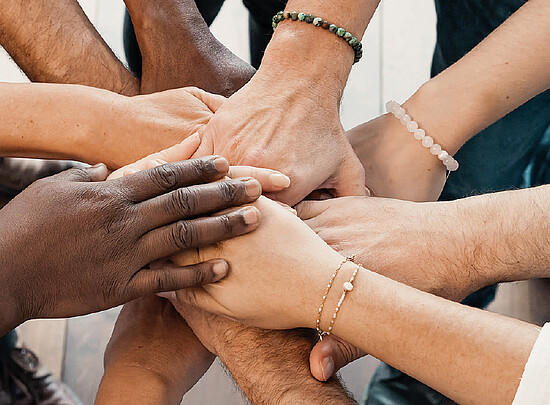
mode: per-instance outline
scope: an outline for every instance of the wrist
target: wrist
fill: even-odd
[[[155,150],[143,150],[143,145],[140,144],[142,131],[147,128],[147,123],[142,121],[142,125],[139,125],[139,118],[147,115],[148,111],[139,111],[138,99],[144,96],[129,97],[107,92],[93,101],[94,110],[90,116],[90,123],[88,130],[84,131],[80,150],[82,155],[80,160],[91,164],[104,163],[111,169],[117,169],[127,164],[133,163]],[[151,137],[151,143],[156,137]],[[126,145],[121,150],[120,145]],[[156,150],[161,150],[165,147],[161,147]]]
[[[100,163],[104,155],[109,153],[108,142],[113,142],[110,138],[112,134],[111,129],[121,118],[116,108],[117,100],[122,100],[130,98],[110,91],[82,86],[73,86],[71,96],[65,96],[65,101],[70,108],[66,108],[66,117],[55,117],[56,121],[68,123],[69,125],[60,136],[54,135],[55,143],[50,142],[51,154],[59,158],[73,159],[92,164]]]
[[[419,90],[402,105],[413,120],[418,122],[421,128],[447,151],[453,155],[470,139],[489,124],[484,117],[491,115],[487,112],[491,109],[492,103],[475,89],[469,91],[450,82],[443,77],[437,76],[421,86]]]
[[[272,81],[280,83],[280,85],[275,84],[275,89],[287,87],[304,89],[321,97],[335,100],[339,103],[353,64],[354,54],[353,50],[345,40],[326,30],[306,23],[295,21],[282,21],[275,31],[273,38],[267,48],[257,75],[268,78]]]

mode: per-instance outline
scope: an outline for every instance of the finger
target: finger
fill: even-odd
[[[56,175],[49,177],[49,179],[53,180],[57,180],[77,182],[97,182],[106,180],[109,172],[105,164],[101,163],[90,167],[83,167],[73,168],[65,171]]]
[[[287,176],[277,171],[269,169],[252,167],[250,166],[231,166],[229,170],[228,176],[232,178],[247,177],[252,177],[258,180],[262,186],[263,192],[277,192],[285,189],[290,186],[290,178]]]
[[[298,217],[304,221],[309,220],[318,216],[324,212],[329,207],[328,202],[331,200],[327,200],[323,201],[304,201],[295,206],[297,213]]]
[[[139,172],[117,180],[121,182],[129,192],[129,196],[133,201],[138,202],[161,195],[179,188],[194,185],[207,183],[218,180],[224,177],[229,169],[229,164],[225,158],[215,156],[189,160],[174,163],[170,163]]]
[[[136,274],[132,279],[130,286],[131,291],[137,296],[142,296],[200,286],[211,283],[217,282],[226,276],[229,268],[228,264],[222,260],[213,260],[184,267],[168,264],[161,268],[153,270],[151,269],[143,269]]]
[[[140,203],[137,207],[142,217],[146,219],[143,224],[147,231],[182,219],[210,214],[234,207],[250,203],[260,197],[262,190],[260,183],[251,177],[244,179],[231,179],[219,182],[182,188],[149,200]]]
[[[227,99],[223,96],[210,93],[195,87],[191,87],[186,89],[189,93],[202,101],[211,111],[215,113]]]
[[[135,173],[139,171],[155,167],[159,165],[174,162],[190,159],[200,145],[200,138],[198,134],[193,134],[180,143],[162,151],[152,154],[129,165],[123,167],[113,172],[109,177],[109,179],[115,179]]]
[[[252,231],[259,225],[260,213],[258,209],[250,206],[217,216],[180,221],[151,231],[145,234],[141,240],[145,263],[149,263],[164,257],[169,256],[185,249],[206,246],[231,238],[245,234]]]
[[[333,376],[336,371],[355,360],[366,355],[366,353],[350,344],[332,335],[329,335],[315,345],[310,354],[310,367],[312,375],[319,381],[326,381]]]

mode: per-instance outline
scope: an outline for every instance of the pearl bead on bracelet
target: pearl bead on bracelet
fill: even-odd
[[[386,103],[386,110],[400,120],[401,124],[405,126],[409,132],[413,134],[414,138],[420,141],[425,148],[429,149],[430,153],[438,158],[446,167],[449,172],[453,172],[459,169],[459,164],[447,151],[443,150],[439,144],[435,143],[433,138],[427,135],[423,129],[420,129],[418,123],[411,119],[402,106],[393,100]]]

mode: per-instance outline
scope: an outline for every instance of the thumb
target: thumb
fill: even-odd
[[[196,87],[192,87],[187,89],[191,94],[202,101],[211,111],[215,113],[222,105],[227,99],[223,96],[215,94],[210,93]]]
[[[310,369],[313,376],[320,381],[326,381],[333,376],[336,371],[348,364],[366,355],[366,353],[350,344],[332,335],[329,335],[315,345],[310,354]]]
[[[104,163],[100,163],[90,167],[83,167],[73,168],[51,177],[54,179],[75,182],[97,182],[106,180],[109,173],[109,171]]]

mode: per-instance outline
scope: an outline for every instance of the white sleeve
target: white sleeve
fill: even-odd
[[[537,339],[527,362],[519,387],[512,405],[546,405],[550,404],[550,323],[547,323],[542,329]]]

